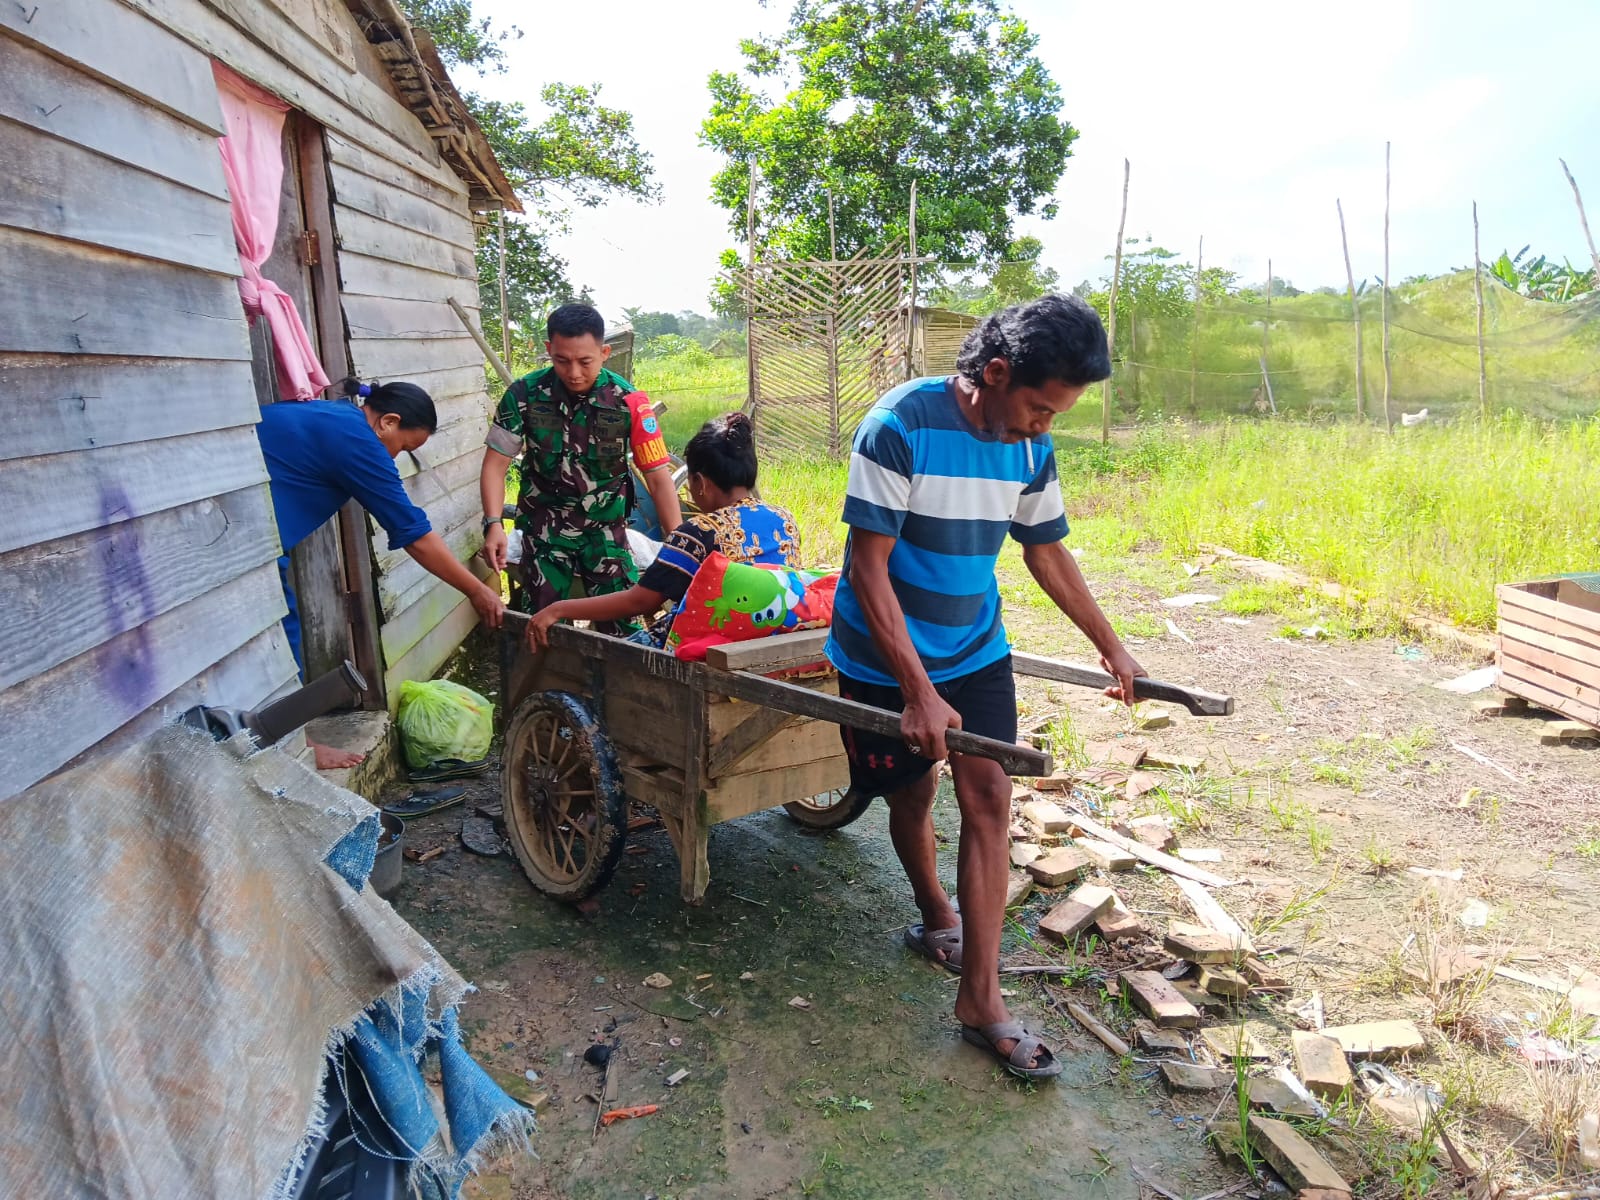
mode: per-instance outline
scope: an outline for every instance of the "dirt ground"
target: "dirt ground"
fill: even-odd
[[[1155,940],[1044,956],[1031,935],[1057,895],[1035,892],[1007,929],[1008,963],[1062,962],[1064,978],[1014,977],[1012,1006],[1056,1045],[1067,1069],[1056,1085],[1023,1087],[954,1035],[954,978],[902,948],[900,931],[916,914],[888,841],[883,806],[832,836],[809,836],[777,810],[717,826],[711,835],[711,891],[700,909],[678,901],[676,859],[660,826],[629,835],[630,852],[590,913],[548,901],[530,887],[511,858],[476,858],[456,838],[464,815],[499,800],[497,778],[473,782],[466,805],[410,824],[408,846],[446,850],[427,864],[408,863],[396,906],[479,988],[462,1013],[471,1051],[515,1093],[539,1106],[538,1160],[494,1167],[471,1186],[474,1195],[508,1197],[1132,1197],[1153,1194],[1140,1175],[1183,1197],[1201,1197],[1241,1181],[1205,1144],[1202,1122],[1232,1108],[1225,1096],[1166,1097],[1148,1059],[1114,1059],[1064,1013],[1072,997],[1125,1031],[1130,1016],[1101,986],[1118,968],[1164,964],[1158,932],[1189,912],[1167,876],[1140,869],[1110,881],[1156,933]],[[1576,1171],[1551,1153],[1540,1090],[1514,1049],[1530,1028],[1554,1028],[1559,996],[1488,976],[1464,994],[1408,977],[1424,945],[1474,949],[1490,960],[1546,979],[1600,966],[1594,946],[1600,855],[1600,751],[1595,744],[1539,745],[1539,717],[1478,717],[1472,700],[1431,686],[1479,665],[1412,642],[1288,639],[1272,613],[1229,620],[1215,605],[1163,610],[1158,591],[1110,577],[1096,582],[1108,612],[1171,618],[1186,635],[1129,641],[1152,675],[1236,696],[1236,716],[1202,720],[1177,711],[1162,730],[1136,731],[1127,713],[1084,690],[1029,682],[1023,689],[1024,724],[1051,718],[1058,762],[1080,746],[1138,740],[1160,752],[1204,758],[1200,772],[1161,772],[1162,786],[1135,801],[1081,786],[1065,802],[1108,821],[1157,812],[1172,817],[1184,846],[1221,850],[1213,870],[1239,883],[1215,892],[1294,986],[1291,996],[1253,1000],[1240,1012],[1208,1014],[1208,1024],[1250,1020],[1275,1057],[1286,1059],[1287,1030],[1313,1021],[1294,1012],[1315,994],[1329,1024],[1407,1016],[1426,1028],[1429,1052],[1389,1066],[1445,1095],[1447,1128],[1473,1161],[1502,1181],[1522,1183]],[[1319,1144],[1363,1196],[1451,1194],[1448,1172],[1431,1187],[1391,1138],[1352,1112],[1316,1124]],[[1007,621],[1018,648],[1089,662],[1082,636],[1037,608],[1010,606]],[[613,1044],[607,1105],[659,1104],[655,1115],[594,1130],[602,1074],[581,1057],[596,1038]],[[946,786],[936,812],[953,883],[957,811]],[[481,656],[456,672],[488,694],[497,687]],[[1236,581],[1207,572],[1191,589],[1224,594]],[[1459,916],[1481,900],[1487,924],[1465,928]],[[1406,867],[1462,872],[1459,883],[1412,873]],[[655,971],[671,978],[664,990],[642,984]]]

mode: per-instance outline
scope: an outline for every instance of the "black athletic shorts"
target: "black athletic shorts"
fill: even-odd
[[[973,673],[934,685],[940,696],[961,715],[963,731],[1014,744],[1017,733],[1017,710],[1012,659],[1009,655]],[[889,795],[920,780],[937,762],[912,753],[902,740],[841,726],[841,734],[851,771],[852,791],[875,798]],[[904,702],[900,687],[854,680],[841,673],[838,680],[841,697],[896,712],[903,711]]]

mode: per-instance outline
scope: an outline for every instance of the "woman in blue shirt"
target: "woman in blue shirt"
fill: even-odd
[[[437,429],[437,416],[432,399],[422,387],[404,381],[370,386],[349,378],[344,385],[345,400],[276,403],[262,407],[257,433],[269,475],[271,493],[283,554],[278,561],[288,609],[284,624],[296,662],[303,672],[297,603],[288,581],[289,552],[353,498],[387,531],[389,550],[403,549],[429,572],[468,596],[481,619],[492,629],[501,625],[504,606],[501,596],[460,563],[404,489],[394,461],[401,452],[414,453]],[[361,756],[313,744],[319,770],[354,765]]]

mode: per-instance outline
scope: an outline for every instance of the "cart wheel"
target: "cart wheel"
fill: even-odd
[[[623,853],[627,827],[627,803],[612,747],[592,713],[576,695],[552,690],[528,697],[516,710],[508,725],[503,752],[502,797],[507,834],[519,863],[534,886],[551,897],[574,902],[585,899],[608,881]]]
[[[788,815],[799,824],[818,830],[834,830],[850,824],[866,812],[871,803],[871,797],[863,798],[849,789],[837,789],[805,800],[784,803],[783,807]]]

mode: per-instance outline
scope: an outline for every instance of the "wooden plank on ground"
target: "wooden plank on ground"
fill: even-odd
[[[1248,933],[1203,886],[1190,878],[1178,877],[1174,882],[1184,894],[1201,924],[1227,937],[1243,950],[1252,954],[1255,950],[1255,946]]]
[[[254,423],[260,414],[254,398],[250,365],[245,362],[223,363],[175,359],[0,354],[0,460],[150,441]]]
[[[8,463],[0,474],[0,544],[0,553],[237,491],[266,481],[267,475],[253,428],[247,426],[140,444],[136,453],[120,446],[35,457]]]
[[[1038,923],[1039,932],[1049,938],[1065,945],[1071,945],[1101,916],[1112,908],[1115,896],[1108,888],[1081,885],[1067,900],[1055,905]]]
[[[1125,850],[1140,860],[1180,878],[1192,880],[1213,887],[1233,887],[1234,882],[1121,835],[1081,813],[1072,812],[1073,824],[1090,836]]]
[[[1127,1056],[1131,1051],[1128,1045],[1080,1004],[1070,1000],[1067,1004],[1068,1013],[1103,1044],[1111,1053],[1119,1058]]]
[[[209,590],[194,599],[129,628],[83,654],[0,692],[0,727],[7,731],[0,748],[0,790],[21,790],[117,729],[265,630],[277,627],[285,609],[276,566],[268,563]],[[231,703],[232,697],[218,696],[210,702]]]
[[[1287,1123],[1253,1113],[1248,1121],[1250,1144],[1273,1168],[1293,1192],[1319,1188],[1345,1195],[1350,1195],[1350,1187],[1305,1138]]]
[[[1325,1028],[1321,1031],[1324,1036],[1337,1042],[1346,1054],[1361,1058],[1382,1059],[1426,1050],[1426,1040],[1414,1022],[1407,1020],[1388,1020]]]
[[[0,76],[0,116],[31,126],[124,163],[225,201],[227,194],[215,134],[167,114],[139,97],[21,42],[0,42],[7,68]]]
[[[1161,1028],[1198,1028],[1201,1016],[1197,1009],[1182,997],[1158,972],[1145,970],[1123,972],[1119,978],[1123,992],[1131,1004]]]
[[[0,225],[114,250],[221,275],[238,275],[240,268],[228,201],[190,188],[13,121],[0,119],[0,160],[10,164],[0,196]]]
[[[7,288],[0,295],[0,351],[70,354],[137,355],[250,362],[249,336],[236,282],[230,277],[146,260],[23,231],[0,227],[0,260],[6,263]]]
[[[1297,1074],[1310,1092],[1326,1099],[1337,1099],[1354,1081],[1344,1051],[1338,1041],[1321,1033],[1295,1030],[1291,1034],[1292,1048]]]
[[[39,674],[263,564],[276,560],[277,535],[265,484],[210,498],[0,555],[0,645],[7,648],[0,660],[0,690]],[[69,618],[65,619],[60,597],[71,597]]]
[[[62,61],[73,64],[216,137],[224,131],[209,60],[162,27],[114,0],[76,0],[71,4],[0,4],[0,28],[21,43],[41,48]]]

